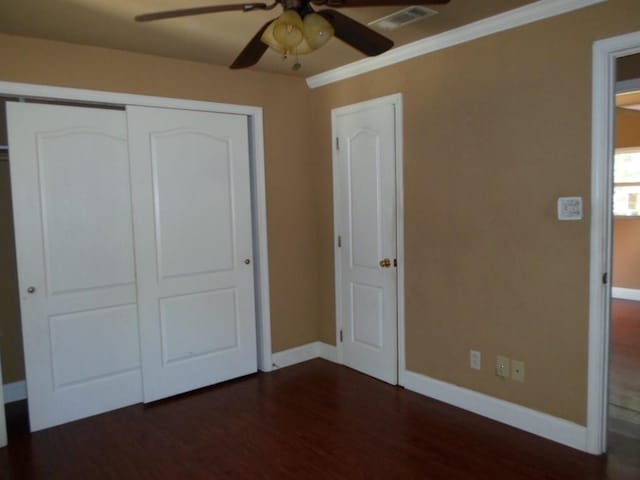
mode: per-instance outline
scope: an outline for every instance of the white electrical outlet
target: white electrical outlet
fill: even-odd
[[[525,366],[524,362],[516,360],[511,360],[511,378],[515,381],[524,382],[525,376]]]
[[[510,359],[507,357],[498,355],[496,359],[496,376],[500,377],[504,379],[508,378],[510,373]]]
[[[481,352],[473,350],[470,350],[470,368],[478,370],[482,369],[481,368]]]

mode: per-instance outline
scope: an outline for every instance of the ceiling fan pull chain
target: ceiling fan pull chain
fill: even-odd
[[[295,57],[295,62],[292,67],[293,72],[294,71],[297,71],[301,69],[302,65],[299,59],[297,51]]]

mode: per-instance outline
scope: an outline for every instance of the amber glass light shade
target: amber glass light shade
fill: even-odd
[[[273,36],[278,43],[283,46],[286,50],[291,51],[304,40],[303,27],[303,22],[299,14],[294,10],[285,10],[281,16],[273,23]]]
[[[284,54],[305,54],[309,53],[314,50],[310,46],[304,37],[299,44],[292,48],[286,48],[277,41],[273,36],[274,24],[272,23],[265,31],[261,37],[261,41],[268,45],[271,48],[279,53]]]
[[[267,27],[262,36],[261,41],[268,45],[274,50],[282,54],[304,54],[309,53],[324,45],[334,34],[334,30],[331,24],[323,17],[315,13],[310,13],[305,16],[304,21],[295,10],[285,10],[281,16]]]
[[[306,38],[302,38],[304,39],[294,48],[293,53],[300,54],[306,54],[311,52],[315,49],[310,46]]]
[[[272,22],[266,29],[261,37],[261,41],[268,45],[272,49],[280,53],[286,53],[286,49],[275,39],[273,34],[274,26],[275,22]]]
[[[304,35],[310,47],[314,50],[319,48],[325,44],[334,34],[334,28],[325,18],[318,14],[314,13],[309,13],[304,17],[303,24],[303,29]]]

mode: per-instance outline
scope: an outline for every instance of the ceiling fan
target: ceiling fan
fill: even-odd
[[[256,64],[269,46],[285,56],[289,54],[305,54],[319,48],[334,36],[368,56],[378,55],[393,47],[393,41],[345,15],[333,9],[324,9],[316,11],[312,6],[325,6],[334,8],[446,4],[451,0],[275,0],[273,4],[257,3],[225,4],[181,9],[151,13],[136,16],[135,21],[142,22],[211,13],[235,11],[248,12],[258,10],[270,10],[281,4],[284,11],[280,17],[271,20],[262,26],[229,67],[233,69],[246,68]]]

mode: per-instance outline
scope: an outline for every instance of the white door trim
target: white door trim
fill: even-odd
[[[336,318],[336,331],[337,363],[344,364],[343,345],[340,339],[340,331],[343,325],[340,288],[341,282],[341,257],[337,239],[338,226],[339,188],[337,175],[339,158],[335,142],[337,134],[336,129],[336,121],[338,116],[381,105],[393,105],[395,109],[395,144],[396,200],[397,278],[397,326],[398,385],[404,386],[406,369],[405,360],[405,347],[404,256],[404,227],[403,152],[403,127],[402,94],[398,93],[346,106],[333,109],[331,113],[332,133],[333,202],[334,236],[334,255]]]
[[[602,281],[603,274],[607,273],[611,277],[611,212],[612,208],[611,199],[614,143],[615,104],[614,97],[616,86],[616,58],[640,52],[640,32],[636,32],[595,42],[593,47],[592,136],[591,207],[589,319],[587,417],[587,451],[594,454],[606,452],[608,376],[610,305],[610,284],[604,285]]]
[[[252,210],[255,286],[258,359],[258,368],[262,371],[272,371],[271,333],[269,287],[265,175],[264,156],[263,113],[260,107],[171,98],[112,92],[0,81],[0,95],[85,102],[86,103],[110,104],[122,106],[129,105],[215,112],[246,115],[249,123],[250,160],[252,195]]]

